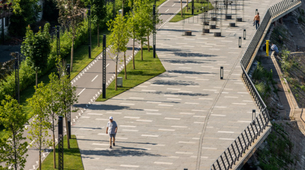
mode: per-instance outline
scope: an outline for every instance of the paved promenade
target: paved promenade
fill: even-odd
[[[254,1],[245,0],[245,22],[237,23],[237,27],[231,28],[227,25],[234,20],[222,21],[222,37],[216,38],[212,33],[204,35],[201,34],[202,25],[197,21],[197,17],[189,19],[185,22],[165,23],[157,35],[157,53],[167,71],[161,75],[150,80],[112,99],[102,103],[96,102],[87,109],[76,123],[72,130],[77,137],[83,160],[84,167],[88,170],[112,169],[190,169],[209,169],[211,165],[217,158],[234,140],[250,122],[252,109],[257,109],[253,100],[241,78],[241,70],[239,63],[241,57],[255,32],[252,22],[255,9],[259,11],[262,18],[267,9],[278,1]],[[115,149],[109,150],[108,136],[105,131],[109,116],[113,116],[119,127]],[[242,35],[243,29],[247,29],[247,38],[242,44],[242,48],[238,48],[238,37]],[[219,74],[220,65],[224,67],[224,79],[220,81]],[[182,36],[183,30],[189,30],[193,32],[193,36]]]

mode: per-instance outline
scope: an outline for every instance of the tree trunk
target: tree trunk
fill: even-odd
[[[38,86],[38,71],[36,67],[35,71],[36,75],[36,89]]]
[[[182,0],[180,0],[181,4],[181,10],[180,14],[181,12],[181,17],[183,17],[182,12],[183,14],[182,7]]]
[[[74,48],[74,38],[73,36],[72,41],[71,51],[71,55],[70,68],[70,74],[72,74],[73,62],[73,58],[74,52],[73,54]],[[65,66],[64,65],[64,67],[65,67]]]
[[[99,35],[99,23],[97,23],[97,39],[98,47],[100,47],[100,43],[99,38],[100,40]]]
[[[53,120],[53,130],[52,128],[53,136],[53,168],[56,169],[56,157],[55,142],[55,134],[54,129],[55,131],[54,127],[55,129],[54,124],[54,117]]]
[[[115,91],[117,91],[117,72],[118,58],[118,53],[116,59],[115,73]]]
[[[126,58],[126,51],[124,51],[124,69],[125,79],[127,79],[127,71]]]
[[[143,40],[141,38],[141,59],[143,62]]]
[[[187,0],[187,3],[186,8],[187,6],[186,11],[187,13],[188,11],[188,0]]]
[[[133,49],[132,54],[133,52],[132,56],[133,60],[133,69],[135,69],[135,59],[134,52],[135,42],[135,38],[133,38]]]
[[[149,35],[147,36],[148,44],[148,52],[150,52],[150,48],[149,39]]]
[[[66,130],[67,134],[66,132],[67,142],[67,148],[70,149],[69,135],[69,131],[68,124],[67,115],[65,112],[65,118]]]

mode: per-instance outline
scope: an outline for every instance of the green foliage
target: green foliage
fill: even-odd
[[[129,38],[128,30],[128,26],[126,21],[126,17],[123,16],[118,14],[115,19],[116,20],[110,20],[107,24],[109,31],[111,31],[111,34],[109,38],[110,43],[112,46],[111,51],[113,52],[111,53],[117,54],[122,51],[126,51],[127,49],[127,45]]]
[[[17,167],[17,169],[23,169],[25,165],[26,159],[25,155],[27,151],[27,142],[25,141],[25,137],[22,136],[23,132],[23,125],[27,122],[26,116],[18,102],[10,96],[6,95],[5,100],[2,100],[0,108],[0,122],[5,128],[7,133],[5,137],[0,139],[0,162],[5,162],[7,167],[12,165],[13,167]]]
[[[265,147],[257,152],[258,155],[259,165],[262,169],[269,169],[267,170],[274,169],[274,170],[281,169],[289,169],[289,164],[295,163],[294,162],[294,158],[291,153],[293,145],[293,144],[289,139],[288,133],[284,131],[283,125],[275,123],[273,123],[273,129],[270,134],[266,139],[267,143],[267,147]]]
[[[292,68],[293,64],[294,63],[290,61],[289,58],[290,51],[284,50],[282,50],[282,56],[281,69],[285,72],[283,73],[288,73],[291,68]]]
[[[35,70],[38,69],[40,70],[46,67],[49,54],[51,49],[50,42],[50,36],[49,32],[50,24],[48,23],[44,25],[44,29],[42,32],[41,27],[38,32],[34,34],[32,30],[30,30],[30,27],[27,27],[26,35],[23,42],[22,41],[21,51],[27,58],[30,64]]]
[[[271,94],[271,86],[273,86],[275,90],[277,88],[273,85],[277,83],[273,80],[273,73],[272,68],[269,73],[261,64],[259,61],[258,64],[252,76],[253,81],[254,79],[254,84],[258,92],[259,92],[263,99],[267,97]]]
[[[30,128],[29,133],[28,131],[29,136],[26,136],[32,141],[30,145],[30,146],[35,147],[39,150],[39,167],[41,167],[41,157],[42,147],[45,146],[49,146],[51,145],[51,141],[49,140],[50,134],[49,136],[48,129],[50,128],[51,124],[49,121],[49,114],[48,114],[46,109],[49,105],[46,94],[47,87],[42,83],[40,83],[37,88],[35,86],[35,93],[32,98],[30,98],[27,100],[31,109],[31,111],[35,116],[31,122],[30,123]]]
[[[9,31],[10,35],[23,36],[24,36],[26,29],[26,27],[30,24],[32,24],[36,21],[38,13],[41,9],[41,7],[37,5],[38,0],[14,0],[13,7],[13,14],[10,18],[10,20]]]

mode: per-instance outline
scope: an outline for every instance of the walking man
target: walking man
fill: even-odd
[[[260,18],[259,13],[257,13],[254,18],[253,22],[255,22],[256,28],[257,29],[258,29],[260,22]]]
[[[115,138],[117,131],[118,128],[116,123],[117,122],[113,121],[113,117],[111,115],[109,118],[109,122],[107,123],[106,134],[109,134],[110,139],[109,140],[110,145],[110,149],[112,149],[112,138],[113,140],[113,146],[115,146]]]

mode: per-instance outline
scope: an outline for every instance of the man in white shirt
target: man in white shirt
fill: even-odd
[[[113,121],[113,117],[111,115],[109,118],[109,122],[107,123],[106,134],[109,134],[110,139],[109,140],[110,145],[110,149],[112,149],[112,138],[113,140],[113,146],[115,146],[115,138],[117,131],[118,128],[116,123],[117,122]]]

